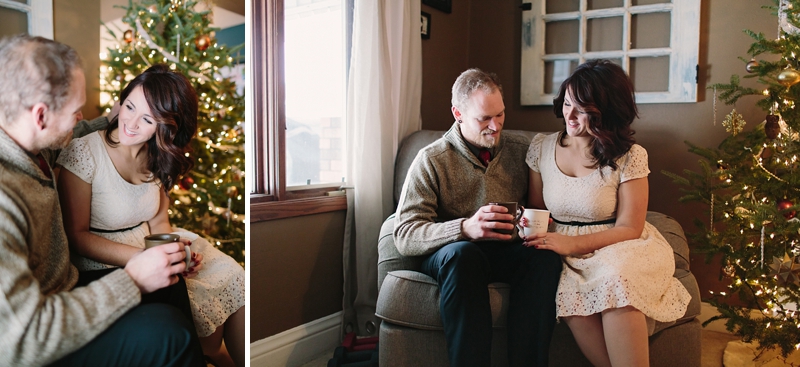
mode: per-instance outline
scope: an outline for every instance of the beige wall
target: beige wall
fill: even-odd
[[[678,219],[686,231],[694,231],[693,219],[697,217],[703,220],[707,217],[701,206],[678,203],[680,191],[661,171],[666,170],[680,174],[684,168],[697,169],[698,157],[688,152],[684,142],[688,140],[698,145],[709,147],[717,146],[727,134],[720,122],[733,107],[717,102],[717,124],[713,123],[713,91],[705,88],[714,83],[727,82],[732,74],[745,75],[744,64],[736,58],[745,57],[752,40],[741,30],[749,29],[776,37],[777,19],[761,6],[773,4],[771,0],[703,0],[701,4],[700,71],[699,99],[698,103],[639,105],[640,120],[634,123],[637,141],[648,150],[650,162],[650,210],[661,211]],[[539,131],[555,131],[561,129],[561,122],[554,117],[551,107],[522,107],[519,102],[521,12],[518,1],[472,0],[454,2],[452,14],[446,14],[423,6],[423,10],[432,14],[431,40],[423,40],[423,77],[422,128],[437,130],[447,129],[453,123],[449,100],[450,86],[460,72],[469,67],[477,67],[497,73],[504,87],[507,112],[505,128]],[[693,271],[698,275],[703,295],[707,289],[721,289],[716,279],[719,272],[718,267],[704,265],[703,256],[694,254],[692,263]],[[766,114],[754,105],[756,98],[748,97],[738,102],[736,108],[748,122],[748,129],[762,122]],[[746,84],[757,86],[754,82],[747,80]]]
[[[86,79],[86,91],[87,99],[82,111],[85,118],[90,119],[100,115],[98,108],[99,104],[99,70],[100,66],[99,51],[100,37],[98,32],[100,17],[101,0],[84,0],[80,1],[53,1],[54,35],[55,40],[73,47],[82,58]]]
[[[249,238],[250,278],[250,343],[295,327],[341,311],[343,291],[342,247],[345,223],[345,212],[334,212],[251,224],[248,233]]]

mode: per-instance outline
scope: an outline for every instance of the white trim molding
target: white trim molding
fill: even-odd
[[[333,356],[333,350],[341,344],[341,329],[342,311],[337,313],[324,317],[264,339],[259,340],[250,344],[250,367],[289,367],[300,366],[318,356],[328,352]]]
[[[28,34],[35,36],[39,36],[50,39],[54,38],[53,13],[53,4],[52,0],[31,0],[30,4],[7,0],[0,0],[0,7],[16,10],[26,14],[28,23]]]
[[[697,101],[700,10],[700,0],[673,0],[664,4],[635,5],[632,0],[624,0],[621,6],[604,9],[589,10],[589,0],[578,0],[576,11],[547,13],[547,1],[557,4],[557,0],[522,0],[526,4],[530,4],[530,10],[522,11],[521,60],[521,82],[520,105],[551,105],[562,81],[567,78],[578,65],[592,59],[607,59],[618,60],[625,71],[631,73],[633,60],[667,59],[666,91],[636,91],[636,103],[689,103]],[[669,17],[669,45],[638,48],[634,48],[631,41],[635,37],[634,33],[659,32],[645,25],[634,28],[633,16],[665,14]],[[620,18],[620,48],[606,51],[594,51],[588,49],[590,21],[605,18]],[[546,52],[548,42],[555,42],[555,37],[546,37],[547,23],[568,22],[576,24],[576,46],[568,52]],[[547,63],[552,64],[552,75],[546,79]],[[551,85],[546,87],[548,81]]]

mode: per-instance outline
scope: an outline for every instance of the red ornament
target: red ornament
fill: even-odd
[[[789,210],[789,208],[793,207],[794,203],[789,200],[785,199],[784,199],[777,202],[777,208],[783,215],[787,220],[794,218],[796,215],[796,211],[794,210]]]
[[[192,186],[194,184],[194,180],[190,176],[186,176],[181,179],[180,183],[180,187],[185,190],[189,190]]]
[[[133,32],[132,30],[126,30],[123,35],[123,39],[126,43],[130,43],[132,42],[134,37]]]
[[[200,51],[204,51],[209,47],[211,43],[211,38],[207,35],[198,35],[194,41],[197,49]]]
[[[767,115],[765,125],[764,127],[765,133],[768,139],[773,139],[777,138],[778,134],[780,133],[779,116],[770,114],[771,115]]]

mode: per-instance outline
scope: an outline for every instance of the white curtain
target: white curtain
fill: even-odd
[[[344,242],[344,278],[343,331],[366,335],[376,334],[378,322],[374,315],[377,296],[377,242],[381,223],[393,210],[393,175],[395,155],[400,142],[407,135],[420,129],[421,71],[420,1],[392,0],[354,0],[352,48],[348,87],[346,128],[347,132],[347,181],[354,189],[348,189],[348,216]]]

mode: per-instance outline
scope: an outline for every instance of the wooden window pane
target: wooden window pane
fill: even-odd
[[[578,66],[578,60],[554,60],[554,61],[545,61],[544,86],[544,94],[556,94],[562,83]]]
[[[550,54],[571,53],[578,52],[579,26],[579,21],[575,20],[569,20],[567,21],[558,21],[548,22],[545,27],[545,54]]]
[[[623,0],[587,0],[587,10],[591,10],[611,8],[622,7],[624,4]]]
[[[12,9],[0,7],[0,19],[3,19],[0,23],[0,37],[23,33],[28,33],[28,17],[26,13]]]
[[[606,18],[596,18],[587,20],[586,43],[586,50],[590,52],[599,51],[622,50],[622,29],[623,17],[608,17]]]
[[[633,14],[631,17],[631,49],[657,48],[670,46],[671,13],[667,12],[662,12],[658,13]]]
[[[630,69],[629,73],[635,87],[635,92],[663,92],[669,90],[669,82],[670,60],[669,56],[661,56],[657,57],[642,57],[630,59]]]
[[[672,1],[670,0],[632,0],[632,4],[633,6],[646,5],[655,4],[672,3]]]
[[[545,5],[545,10],[546,14],[569,12],[578,11],[580,8],[580,0],[560,0],[558,1],[547,1]]]

